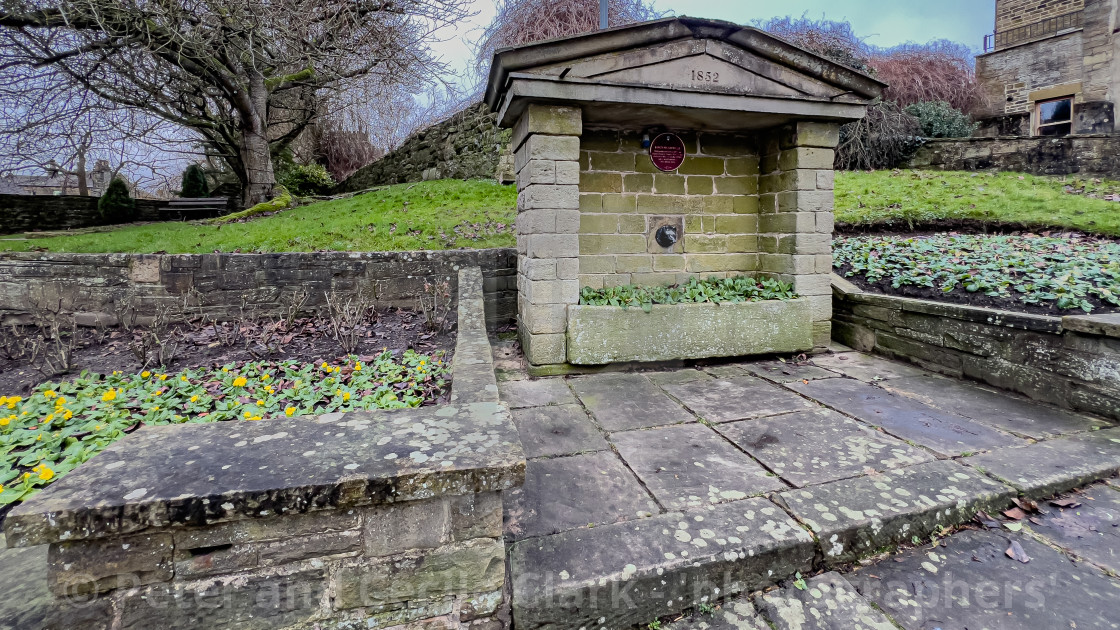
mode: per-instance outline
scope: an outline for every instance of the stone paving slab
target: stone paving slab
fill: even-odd
[[[891,434],[926,447],[946,456],[954,456],[1008,446],[1025,444],[1025,441],[964,417],[938,410],[913,400],[892,394],[878,387],[850,379],[824,379],[806,383],[796,382],[785,385],[793,390],[874,426],[882,427]]]
[[[665,630],[771,630],[770,626],[756,610],[753,604],[745,598],[728,601],[720,605],[710,614],[696,613],[687,618],[676,621],[665,626]]]
[[[643,374],[656,385],[663,386],[673,384],[683,383],[696,380],[709,380],[713,378],[711,375],[698,369],[687,368],[683,369],[657,372],[644,372]]]
[[[503,382],[498,385],[501,400],[507,404],[510,409],[555,405],[574,404],[578,402],[562,378],[533,380],[514,380]]]
[[[718,431],[795,487],[803,487],[860,475],[875,471],[884,471],[934,460],[934,455],[924,450],[915,448],[886,434],[871,429],[834,411],[822,408],[814,411],[805,411],[774,417],[718,425]]]
[[[964,463],[1005,481],[1029,498],[1045,498],[1115,474],[1120,470],[1120,427],[1041,442],[1018,448],[1002,449],[994,452],[964,459]]]
[[[668,509],[677,510],[742,499],[788,488],[779,479],[707,426],[697,423],[612,434],[611,439],[623,459],[660,503]]]
[[[1079,507],[1063,508],[1048,504],[1040,505],[1048,513],[1032,518],[1026,525],[1032,532],[1090,562],[1120,575],[1120,491],[1106,484],[1092,487],[1080,494],[1069,497],[1082,503]]]
[[[778,507],[760,497],[701,509],[684,514],[671,513],[648,519],[526,540],[514,544],[510,551],[514,623],[517,628],[569,630],[582,627],[611,630],[621,630],[687,609],[712,596],[727,597],[760,588],[798,572],[808,572],[816,550],[810,535]]]
[[[852,378],[866,382],[874,382],[893,379],[928,375],[928,372],[918,367],[857,352],[817,356],[813,358],[813,362],[820,367],[843,374]]]
[[[1120,628],[1120,582],[1088,566],[1075,563],[1061,553],[1022,535],[996,531],[964,531],[942,541],[941,546],[912,549],[895,559],[859,568],[847,578],[863,596],[874,602],[906,630],[931,630],[936,629],[1039,630],[1080,629],[1107,630]],[[1032,561],[1023,564],[1005,555],[1012,541],[1019,543]]]
[[[813,404],[803,398],[755,377],[741,377],[728,379],[704,380],[666,386],[665,390],[685,404],[700,417],[715,423],[728,422],[770,416],[816,408]]]
[[[527,463],[525,486],[505,492],[505,532],[514,539],[552,534],[563,531],[623,521],[659,513],[659,509],[629,470],[610,451],[561,458],[533,460]]]
[[[840,574],[831,572],[807,580],[804,591],[791,586],[765,594],[758,601],[758,607],[769,620],[775,630],[896,630],[896,626],[881,612],[877,610]]]
[[[554,405],[556,406],[522,408],[512,411],[513,420],[518,431],[527,458],[568,455],[610,449],[609,445],[582,407],[578,405]]]
[[[1107,422],[1048,405],[970,385],[951,379],[931,376],[892,379],[881,384],[884,389],[921,402],[938,409],[966,417],[1003,430],[1035,439],[1043,439],[1060,435],[1095,430],[1110,426]]]
[[[577,378],[570,381],[572,388],[603,428],[610,432],[694,422],[695,418],[641,374],[631,373],[612,373]]]
[[[899,542],[909,542],[913,537],[924,538],[939,527],[953,526],[970,520],[977,510],[995,512],[1010,505],[1014,490],[990,479],[976,471],[944,459],[882,474],[845,480],[779,493],[774,499],[812,529],[819,541],[827,564],[832,566],[853,560]]]
[[[782,383],[840,377],[839,373],[809,364],[796,364],[777,361],[747,364],[743,366],[746,371],[754,375],[773,381]]]

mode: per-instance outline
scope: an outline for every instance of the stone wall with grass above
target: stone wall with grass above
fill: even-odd
[[[226,320],[255,316],[284,316],[293,306],[310,313],[324,308],[328,294],[344,298],[359,296],[379,306],[419,307],[433,287],[447,282],[453,297],[459,268],[478,265],[484,274],[486,314],[492,327],[512,320],[516,313],[516,251],[505,249],[406,252],[335,252],[247,254],[72,254],[31,252],[0,254],[0,324],[30,323],[49,315],[73,316],[79,325],[116,325],[126,318],[144,324],[162,310],[174,322],[201,316]]]
[[[915,363],[924,368],[957,377],[965,377],[1069,409],[1095,413],[1108,418],[1120,419],[1120,314],[1054,317],[864,292],[839,276],[833,276],[834,306],[834,339],[858,350],[877,353]]]
[[[655,168],[642,145],[641,133],[599,129],[583,131],[580,149],[580,285],[593,288],[629,285],[670,285],[687,281],[690,276],[719,277],[758,270],[759,157],[756,138],[721,134],[678,133],[685,143],[687,159],[675,173],[664,173]],[[671,248],[659,247],[653,236],[660,224],[674,226],[682,238]]]

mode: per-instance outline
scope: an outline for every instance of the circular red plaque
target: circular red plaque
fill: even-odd
[[[678,135],[670,133],[664,133],[657,136],[652,142],[649,149],[649,155],[654,166],[660,170],[666,172],[674,171],[682,165],[686,154],[684,142]]]

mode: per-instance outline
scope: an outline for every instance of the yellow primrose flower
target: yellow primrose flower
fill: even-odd
[[[350,392],[344,392],[343,395],[343,400],[348,402],[350,400],[351,396]]]
[[[183,382],[188,382],[188,380],[186,376],[181,374],[180,379]]]
[[[354,368],[355,371],[361,371],[362,369],[362,365],[361,361],[357,361]]]
[[[54,471],[44,465],[40,465],[38,473],[40,479],[44,481],[48,481],[52,479],[55,475]]]
[[[0,418],[0,427],[6,426],[10,424],[11,419],[10,417],[6,417],[4,418]]]
[[[244,387],[247,383],[247,379],[244,377],[238,377],[234,379],[233,384],[234,387]]]
[[[192,402],[193,403],[198,401],[199,400],[199,396],[198,395],[194,395],[190,398],[190,402]]]
[[[165,381],[168,377],[168,375],[166,374],[162,374],[158,376],[158,377],[160,381]]]
[[[56,392],[52,390],[47,390],[42,394],[47,398],[52,398],[58,395]]]
[[[256,402],[257,406],[263,406],[265,405],[265,401],[263,400],[257,400]]]
[[[145,371],[141,373],[141,377],[146,379],[146,378],[150,377],[151,373],[149,371]]]
[[[54,417],[55,417],[53,413],[47,416],[43,419],[44,424],[48,424],[53,421]]]
[[[321,366],[322,369],[330,371],[329,370],[331,369],[327,362],[323,362]]]
[[[247,411],[242,415],[246,418],[250,418],[252,417],[252,413]]]
[[[265,381],[271,378],[271,376],[270,375],[266,373],[261,376],[261,380],[263,380]]]
[[[102,395],[102,402],[110,402],[114,400],[117,395],[115,390],[110,389]]]
[[[426,361],[425,360],[421,360],[419,363],[419,366],[423,367],[426,363]]]
[[[29,479],[32,475],[33,474],[29,472],[25,472],[23,475],[24,480],[25,479]]]
[[[1,494],[4,490],[4,487],[1,483],[0,485],[0,492]]]
[[[249,421],[258,421],[263,419],[263,416],[253,416],[248,418]]]
[[[113,376],[118,376],[122,374],[122,372],[120,371],[114,370],[112,373]]]
[[[99,425],[95,425],[94,431],[98,431],[102,430],[102,425],[98,424]]]
[[[334,368],[334,372],[336,373],[340,373],[341,371],[341,367],[337,366]]]
[[[41,441],[43,437],[41,433],[40,432],[37,436],[36,441]]]
[[[56,407],[60,407],[66,404],[67,400],[63,397],[60,397],[56,400],[55,405]]]
[[[270,386],[266,386],[265,389],[269,394],[274,393],[274,389],[273,387],[269,385]]]
[[[73,416],[73,412],[69,410],[66,410],[63,416],[64,420],[70,420]]]
[[[336,389],[335,395],[338,396],[342,395],[342,391],[343,390],[339,389],[337,391]]]
[[[295,407],[290,406],[285,409],[285,414],[289,417],[293,416],[296,411]]]
[[[158,411],[160,410],[160,406],[157,405],[157,406],[152,407],[152,411]]]
[[[230,370],[226,367],[224,367],[220,370],[224,373],[228,373],[229,371]]]

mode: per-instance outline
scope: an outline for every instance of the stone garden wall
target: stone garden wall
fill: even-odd
[[[460,112],[411,136],[397,149],[356,172],[338,187],[338,192],[351,192],[382,185],[449,178],[453,179],[494,178],[507,182],[512,181],[512,175],[503,176],[499,171],[510,171],[512,166],[509,150],[510,132],[497,127],[495,115],[490,113],[485,104],[478,104]]]
[[[184,254],[176,255],[16,253],[0,254],[0,323],[29,322],[39,310],[73,313],[80,325],[115,324],[125,314],[142,323],[163,307],[177,317],[193,317],[200,314],[221,319],[235,319],[246,315],[279,316],[306,293],[305,311],[314,311],[324,306],[327,293],[376,295],[379,305],[416,306],[427,282],[447,281],[455,290],[458,269],[469,265],[483,268],[486,312],[491,326],[504,323],[516,317],[516,251],[509,249],[429,252],[222,254]]]
[[[925,368],[957,377],[966,377],[1070,409],[1090,412],[1114,419],[1120,418],[1120,315],[1050,317],[867,293],[834,275],[834,339],[861,351],[871,351],[916,363]]]
[[[6,195],[0,195],[0,234],[9,234],[33,231],[62,230],[98,226],[104,224],[97,210],[98,197],[71,195],[50,196],[46,195]],[[170,217],[158,213],[156,209],[167,202],[157,200],[137,199],[138,221],[151,221],[168,220]]]
[[[999,137],[928,140],[908,164],[909,168],[962,171],[989,170],[1023,172],[1038,175],[1067,175],[1074,174],[1106,177],[1120,179],[1120,134],[1102,135],[1079,135],[1056,138],[1028,137]]]

